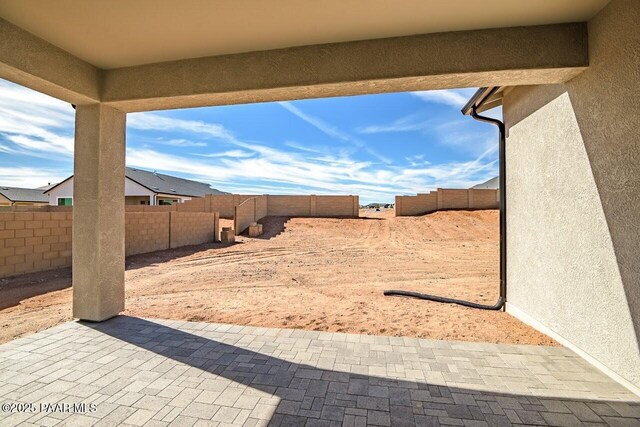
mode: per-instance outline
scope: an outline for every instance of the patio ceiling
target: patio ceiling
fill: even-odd
[[[97,0],[60,0],[55,2],[36,0],[0,0],[0,77],[79,105],[103,102],[124,112],[357,94],[459,87],[520,85],[565,82],[584,70],[588,64],[586,22],[608,2],[604,0],[544,0],[533,2],[514,2],[510,0],[485,0],[481,2],[426,0],[406,0],[399,2],[360,0],[319,2],[291,0],[210,1],[149,0],[104,2]]]
[[[609,0],[541,0],[533,2],[521,2],[510,0],[486,0],[480,1],[404,0],[397,2],[385,0],[347,0],[325,1],[275,0],[212,1],[192,0],[146,0],[126,1],[80,0],[0,0],[0,14],[6,20],[99,68],[106,69],[200,57],[310,45],[452,31],[538,25],[586,21],[601,9]]]

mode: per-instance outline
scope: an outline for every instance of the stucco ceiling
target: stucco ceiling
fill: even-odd
[[[221,0],[0,0],[1,17],[94,65],[106,69],[172,60],[305,45],[449,31],[587,21],[610,0],[544,0],[526,1],[502,0]]]

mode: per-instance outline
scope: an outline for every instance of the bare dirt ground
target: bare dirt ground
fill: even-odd
[[[498,211],[458,211],[440,212],[420,217],[393,218],[393,212],[360,212],[367,217],[356,219],[285,218],[264,218],[266,234],[258,238],[239,237],[235,245],[210,244],[135,256],[127,259],[126,286],[126,314],[134,316],[330,331],[505,343],[556,345],[554,341],[503,312],[487,311],[412,299],[383,296],[383,289],[404,289],[494,304],[498,295]],[[0,343],[71,319],[71,279],[70,268],[0,280]]]

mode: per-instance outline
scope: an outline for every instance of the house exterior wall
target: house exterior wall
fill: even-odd
[[[147,196],[152,204],[154,200],[154,193],[141,185],[125,177],[125,200],[127,204],[139,204],[139,200],[146,200]],[[49,196],[49,204],[53,206],[57,206],[58,198],[73,198],[73,177],[72,177],[51,190],[47,193]],[[135,196],[141,196],[139,198]]]
[[[640,355],[638,342],[640,334],[640,225],[640,109],[637,101],[640,97],[640,33],[637,27],[640,17],[640,2],[633,0],[614,0],[588,23],[590,68],[566,84],[516,88],[505,95],[503,110],[508,135],[506,147],[507,211],[508,239],[507,243],[508,311],[566,344],[611,375],[636,391],[640,392]]]
[[[73,198],[73,178],[71,178],[64,182],[63,182],[51,190],[47,193],[49,197],[49,204],[52,206],[57,206],[58,198]]]
[[[131,206],[134,205],[149,205],[152,203],[152,199],[148,196],[125,196],[125,205]]]
[[[179,201],[176,203],[183,203],[186,201],[192,200],[193,198],[189,196],[174,195],[168,194],[157,194],[155,198],[156,200],[156,205],[160,204],[159,203],[159,200],[163,199],[166,200],[175,200]]]
[[[125,196],[145,196],[150,197],[150,200],[153,200],[154,193],[150,190],[143,186],[125,177]],[[73,181],[72,177],[69,181]]]

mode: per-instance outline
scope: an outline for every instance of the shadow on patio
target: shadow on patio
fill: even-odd
[[[640,415],[640,408],[632,395],[566,349],[436,341],[309,332],[195,323],[154,321],[122,316],[100,324],[87,323],[83,325],[171,361],[167,363],[158,359],[156,366],[147,369],[172,378],[185,377],[193,388],[209,394],[210,401],[193,398],[180,415],[229,422],[259,421],[273,425],[438,425],[442,423],[457,423],[467,425],[510,425],[514,423],[549,425],[578,425],[583,423],[636,424]],[[131,346],[110,344],[114,357],[120,350],[131,350]],[[170,372],[182,363],[193,369]]]

